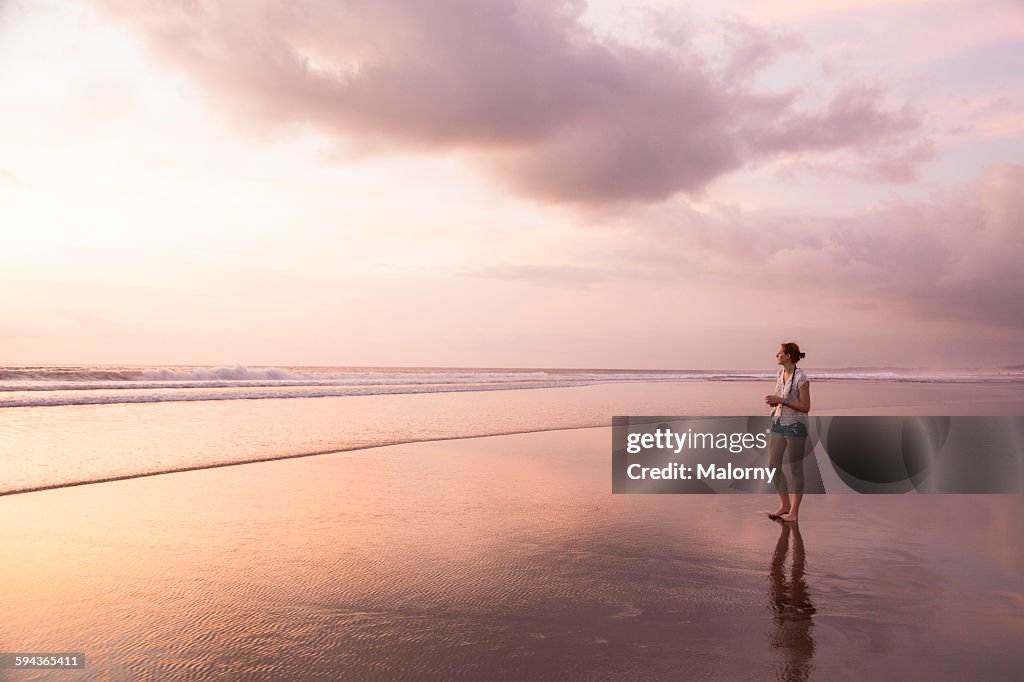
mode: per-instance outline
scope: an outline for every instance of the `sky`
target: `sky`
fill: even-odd
[[[0,364],[169,364],[770,369],[779,342],[799,341],[810,367],[892,366],[973,367],[1024,364],[1024,3],[1019,0],[776,2],[689,3],[629,0],[245,1],[0,0]]]

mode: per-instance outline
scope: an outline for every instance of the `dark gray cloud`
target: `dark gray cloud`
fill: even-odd
[[[748,84],[748,77],[794,43],[794,38],[735,23],[728,33],[731,53],[724,66],[713,67],[685,44],[671,50],[663,44],[641,47],[594,35],[580,20],[583,3],[495,0],[389,0],[330,2],[326,0],[138,3],[125,0],[95,0],[150,47],[160,59],[193,77],[216,107],[238,125],[264,129],[308,123],[351,143],[369,147],[468,152],[509,188],[542,200],[583,203],[662,200],[678,192],[699,192],[714,179],[743,165],[795,152],[850,150],[858,153],[902,145],[919,124],[910,109],[887,107],[882,90],[850,86],[818,110],[805,110],[798,92],[762,93]],[[678,41],[687,40],[685,28],[674,31]]]

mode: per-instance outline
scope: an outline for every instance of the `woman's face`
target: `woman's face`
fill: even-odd
[[[781,345],[776,355],[776,360],[778,365],[784,365],[791,358],[785,351]]]

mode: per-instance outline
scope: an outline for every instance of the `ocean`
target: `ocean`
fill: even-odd
[[[0,366],[0,407],[43,407],[69,405],[324,397],[552,388],[617,383],[738,381],[767,381],[775,378],[775,370],[726,371],[710,370],[493,369],[459,368],[249,367],[238,365],[231,367],[177,366]],[[814,379],[832,381],[885,381],[924,383],[1024,381],[1024,369],[913,370],[884,368],[822,369],[811,373]]]
[[[132,366],[14,366],[0,368],[0,494],[5,494],[161,473],[417,442],[610,425],[614,415],[752,415],[764,412],[763,395],[771,390],[776,371],[533,369]],[[815,388],[815,413],[870,413],[1003,414],[1024,393],[1024,370],[902,370],[886,368],[808,369]]]

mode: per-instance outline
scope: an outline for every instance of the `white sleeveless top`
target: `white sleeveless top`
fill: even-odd
[[[781,368],[778,372],[774,395],[793,401],[799,401],[799,388],[809,381],[802,369],[796,366],[792,377],[784,381],[785,369]],[[781,405],[773,407],[770,415],[777,420],[780,425],[792,425],[796,423],[802,423],[809,428],[809,419],[807,414]]]

